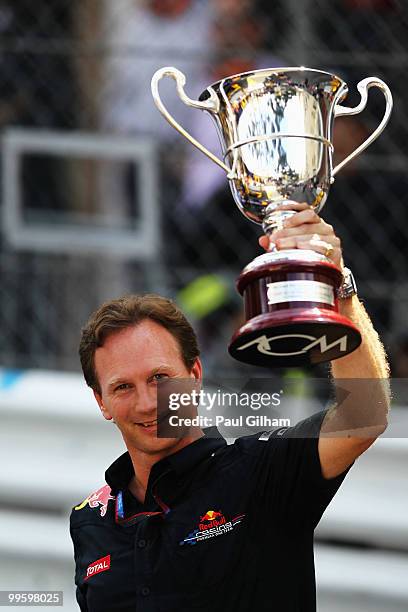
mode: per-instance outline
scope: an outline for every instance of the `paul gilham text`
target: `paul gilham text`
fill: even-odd
[[[212,416],[206,416],[198,415],[192,418],[184,418],[177,415],[171,415],[169,419],[169,425],[173,427],[197,427],[204,428],[216,426],[235,427],[241,427],[245,426],[250,427],[271,428],[274,427],[291,427],[290,419],[280,418],[272,418],[265,415],[242,415],[232,418],[227,418],[222,415]]]

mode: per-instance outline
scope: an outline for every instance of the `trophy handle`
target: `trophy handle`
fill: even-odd
[[[383,93],[386,99],[386,108],[382,120],[374,132],[359,146],[332,170],[332,177],[348,163],[368,147],[382,132],[388,123],[393,105],[393,100],[391,92],[388,86],[380,79],[376,77],[369,77],[362,80],[358,83],[357,88],[361,97],[360,103],[355,108],[344,107],[339,105],[334,107],[334,117],[345,115],[352,115],[360,113],[366,106],[368,95],[368,90],[372,87],[378,87]]]
[[[176,83],[177,92],[182,102],[188,106],[208,111],[213,113],[217,113],[219,108],[219,101],[217,96],[212,88],[208,88],[211,97],[204,101],[193,100],[186,95],[184,88],[186,81],[185,75],[179,70],[173,67],[165,67],[156,71],[153,76],[151,82],[151,90],[154,101],[158,109],[168,122],[173,127],[192,144],[219,166],[228,173],[230,179],[234,173],[224,162],[217,157],[186,131],[172,116],[168,111],[161,100],[158,88],[159,81],[164,77],[168,76],[174,79]]]

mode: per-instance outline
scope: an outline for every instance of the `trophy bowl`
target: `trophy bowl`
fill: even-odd
[[[185,76],[174,67],[166,67],[157,71],[152,77],[152,94],[157,107],[170,124],[195,146],[226,171],[233,197],[240,211],[251,221],[261,225],[266,235],[282,227],[285,219],[296,213],[290,207],[280,208],[283,203],[304,202],[317,213],[322,210],[337,172],[372,143],[380,134],[388,122],[392,107],[392,97],[388,86],[375,76],[363,79],[357,86],[361,96],[360,104],[352,108],[339,105],[348,93],[347,84],[338,76],[319,70],[300,67],[265,69],[229,76],[207,87],[196,101],[190,98],[184,92]],[[236,331],[229,346],[229,352],[234,358],[247,363],[270,367],[295,366],[330,361],[352,352],[361,344],[361,335],[354,324],[338,312],[338,290],[343,280],[342,271],[326,257],[311,250],[295,249],[278,250],[274,249],[256,258],[244,268],[237,281],[237,287],[244,299],[246,323]],[[370,87],[379,87],[386,98],[386,110],[378,127],[359,147],[334,168],[332,161],[333,152],[332,135],[335,116],[358,114],[365,108]],[[223,159],[218,158],[195,139],[171,116],[161,100],[158,89],[159,82],[165,75],[174,78],[180,99],[186,104],[208,112],[215,122],[223,152]]]

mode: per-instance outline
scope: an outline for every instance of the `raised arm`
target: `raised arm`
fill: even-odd
[[[389,369],[384,348],[363,305],[356,295],[340,302],[340,312],[352,320],[359,329],[362,336],[362,344],[352,353],[331,363],[331,369],[339,404],[332,407],[322,426],[319,442],[319,453],[323,475],[327,478],[334,477],[343,471],[360,455],[371,446],[378,436],[385,430],[390,402],[389,379]],[[340,396],[346,396],[346,400],[341,401]]]
[[[364,307],[357,295],[340,300],[339,311],[355,323],[362,335],[362,344],[354,352],[331,363],[331,369],[337,398],[337,402],[328,413],[322,425],[319,441],[319,454],[322,472],[325,478],[332,478],[340,474],[360,455],[371,446],[374,441],[386,428],[390,400],[389,385],[389,370],[386,355],[382,344]],[[305,204],[292,204],[290,208],[295,208],[299,211],[287,221],[284,228],[273,233],[271,239],[278,249],[297,248],[311,249],[321,253],[326,253],[329,246],[333,248],[330,259],[343,270],[343,259],[340,239],[336,235],[332,226],[327,223]],[[267,249],[269,245],[269,239],[264,235],[260,240],[260,245]]]

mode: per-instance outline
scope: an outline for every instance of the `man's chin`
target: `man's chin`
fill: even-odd
[[[157,432],[153,433],[130,437],[130,439],[124,436],[124,440],[128,449],[130,444],[130,446],[135,449],[145,453],[154,455],[163,451],[174,449],[180,445],[181,438],[167,438],[157,437]]]

